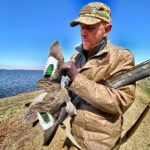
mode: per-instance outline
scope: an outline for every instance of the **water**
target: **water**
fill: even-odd
[[[37,90],[36,85],[37,85],[37,81],[42,78],[43,72],[44,71],[34,70],[0,70],[0,98],[9,97],[7,96],[12,96],[16,95],[20,93],[33,91]]]

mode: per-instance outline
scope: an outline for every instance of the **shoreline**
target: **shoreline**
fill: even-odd
[[[33,95],[39,92],[42,92],[42,90],[32,90],[34,91],[29,91],[17,93],[17,94],[6,97],[2,97],[1,96],[0,101],[4,99],[8,100],[9,99],[14,99],[16,97],[25,95],[29,96],[27,95],[32,95],[33,93]]]

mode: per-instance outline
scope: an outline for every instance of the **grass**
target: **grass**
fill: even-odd
[[[136,94],[136,98],[134,102],[129,109],[124,115],[124,122],[122,136],[123,136],[128,129],[133,125],[134,125],[138,118],[150,101],[150,78],[137,82]],[[135,128],[131,131],[133,132],[129,132],[130,137],[127,139],[125,143],[123,143],[120,149],[123,150],[146,150],[150,149],[150,123],[149,125],[150,119],[150,112],[148,108],[147,111],[144,116],[139,123],[137,123]]]

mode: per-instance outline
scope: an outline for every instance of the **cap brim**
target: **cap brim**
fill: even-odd
[[[85,16],[81,16],[75,20],[74,20],[69,24],[73,27],[81,23],[84,24],[89,25],[93,25],[100,22],[101,20],[101,19],[93,17]]]

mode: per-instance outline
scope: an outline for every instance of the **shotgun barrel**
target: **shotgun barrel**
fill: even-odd
[[[144,62],[138,65],[137,65],[130,70],[118,76],[116,76],[116,77],[106,81],[104,84],[109,87],[116,88],[118,88],[126,85],[131,84],[137,81],[145,78],[150,76],[150,60],[148,60]]]

